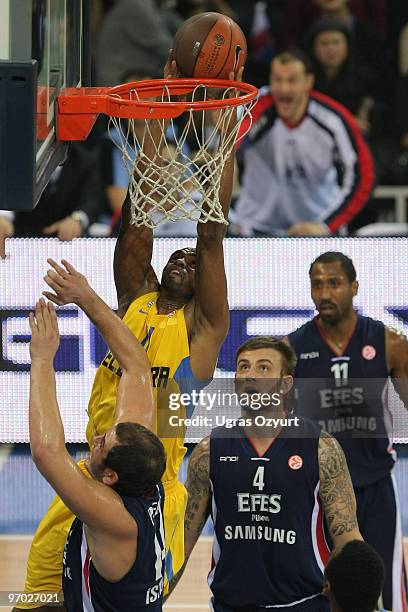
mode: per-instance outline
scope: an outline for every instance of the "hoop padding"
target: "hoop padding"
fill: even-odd
[[[141,102],[139,83],[126,85],[126,95],[130,100],[149,105],[156,104],[154,108],[164,112],[170,106],[170,119],[126,119],[110,116],[109,129],[112,140],[121,152],[123,161],[129,176],[129,194],[131,202],[131,217],[133,225],[153,228],[166,221],[176,221],[192,219],[202,223],[212,221],[227,224],[220,200],[220,188],[225,165],[234,163],[233,153],[238,137],[243,138],[250,128],[252,121],[251,111],[257,91],[253,86],[227,81],[203,81],[188,79],[190,94],[190,101],[174,101],[174,96],[186,88],[173,85],[174,81],[159,81],[161,90],[159,101]],[[181,124],[174,121],[175,116],[183,114]],[[239,129],[245,118],[245,134]],[[245,95],[238,96],[238,90],[245,90]],[[174,116],[173,104],[180,111]],[[124,96],[123,90],[116,95]],[[111,89],[110,96],[114,95]]]

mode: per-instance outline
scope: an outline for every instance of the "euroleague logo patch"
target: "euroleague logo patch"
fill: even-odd
[[[367,360],[371,360],[375,358],[376,354],[376,349],[371,345],[365,345],[362,349],[361,353],[363,358]]]
[[[288,466],[293,470],[298,470],[302,468],[303,464],[303,459],[298,455],[292,455],[288,460]]]
[[[214,36],[214,41],[215,45],[219,47],[225,44],[225,39],[223,35],[218,33]]]

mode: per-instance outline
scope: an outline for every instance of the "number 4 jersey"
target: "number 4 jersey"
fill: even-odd
[[[210,442],[210,475],[212,486],[212,516],[215,530],[213,550],[213,567],[209,577],[209,584],[214,596],[214,608],[225,606],[247,610],[301,605],[318,598],[323,586],[323,572],[329,553],[323,531],[323,512],[319,494],[318,442],[321,428],[311,422],[299,418],[299,427],[284,428],[263,456],[259,456],[244,432],[238,427],[232,429],[218,428],[212,432]]]
[[[386,398],[388,371],[386,362],[385,333],[384,324],[371,318],[358,315],[355,328],[342,354],[336,354],[326,341],[317,317],[290,334],[288,339],[297,356],[297,364],[295,372],[295,381],[297,393],[296,412],[300,415],[315,420],[329,433],[337,438],[345,453],[353,483],[355,487],[367,486],[387,476],[393,467],[395,456],[388,432],[391,425],[386,405]]]
[[[65,609],[69,612],[137,612],[143,610],[154,612],[162,612],[162,600],[165,552],[163,517],[163,488],[161,484],[156,486],[151,497],[122,497],[124,505],[138,525],[137,548],[136,560],[128,572],[120,581],[113,583],[106,580],[99,574],[93,564],[85,536],[83,524],[79,519],[75,519],[68,536],[63,555],[63,585]]]

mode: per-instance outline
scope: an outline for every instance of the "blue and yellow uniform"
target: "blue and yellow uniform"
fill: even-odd
[[[184,391],[187,385],[200,386],[194,379],[191,369],[188,336],[183,308],[168,314],[158,314],[156,303],[159,295],[156,291],[134,299],[123,319],[132,332],[145,348],[151,367],[154,390],[158,408],[159,419],[157,432],[165,447],[167,460],[163,483],[165,493],[164,516],[166,543],[166,575],[169,580],[180,568],[184,561],[184,517],[187,495],[184,485],[177,480],[177,475],[186,450],[184,443],[184,429],[177,430],[164,428],[168,413],[168,397],[170,393]],[[62,587],[62,558],[64,545],[74,517],[57,496],[41,522],[35,534],[29,555],[26,584],[26,592],[51,591],[60,591]],[[93,436],[103,434],[114,424],[117,390],[121,374],[119,364],[109,351],[96,373],[88,408],[89,420],[87,431],[87,440],[92,449]],[[85,464],[81,462],[82,469],[86,471]],[[163,433],[167,433],[168,437],[163,437]]]

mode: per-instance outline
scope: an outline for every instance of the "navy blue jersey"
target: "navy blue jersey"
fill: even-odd
[[[64,551],[63,562],[63,587],[66,612],[135,612],[146,609],[153,612],[162,612],[162,601],[165,549],[163,518],[163,507],[164,495],[162,485],[156,486],[152,497],[122,497],[124,505],[138,525],[137,546],[137,556],[135,562],[128,572],[120,581],[112,583],[104,579],[95,569],[86,540],[83,523],[79,519],[75,519],[68,536]]]
[[[297,397],[296,412],[316,421],[329,433],[338,439],[345,453],[354,486],[365,486],[384,478],[393,467],[395,456],[389,436],[389,415],[385,403],[388,374],[386,360],[384,324],[371,318],[358,315],[355,330],[342,354],[336,354],[324,339],[317,317],[289,335],[288,339],[298,358],[295,374]]]
[[[230,607],[251,609],[296,604],[317,597],[322,590],[324,568],[329,552],[324,536],[323,525],[323,512],[319,496],[318,444],[320,428],[312,422],[299,419],[300,427],[289,437],[287,429],[283,429],[263,456],[259,456],[250,441],[239,427],[227,430],[221,426],[212,432],[210,442],[210,477],[212,485],[212,516],[214,524],[213,567],[208,579],[215,601]]]

